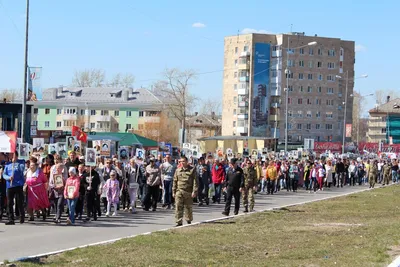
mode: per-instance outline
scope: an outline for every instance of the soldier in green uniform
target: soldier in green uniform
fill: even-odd
[[[188,224],[191,224],[193,217],[192,210],[193,200],[197,195],[198,187],[198,183],[195,168],[188,164],[188,160],[184,155],[179,161],[180,167],[176,170],[173,181],[173,187],[172,192],[175,199],[175,212],[176,226],[182,226],[183,222],[183,213],[185,209],[185,217]]]
[[[389,183],[391,175],[391,166],[390,162],[386,162],[385,160],[385,163],[383,167],[383,185],[389,185]]]
[[[244,179],[244,187],[242,192],[242,196],[244,208],[244,212],[248,212],[249,211],[248,206],[250,200],[250,212],[252,212],[254,208],[254,192],[256,191],[256,187],[258,183],[257,175],[257,171],[255,167],[250,160],[248,157],[246,161],[246,165],[243,169]]]
[[[369,174],[369,178],[368,176],[370,187],[368,188],[374,188],[375,183],[376,183],[378,172],[377,160],[375,160],[370,166]]]

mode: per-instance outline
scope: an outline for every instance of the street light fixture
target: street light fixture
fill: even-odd
[[[290,36],[288,36],[288,47],[286,48],[287,58],[287,62],[285,71],[286,77],[286,88],[284,89],[285,93],[285,149],[284,149],[286,154],[288,151],[288,109],[289,89],[289,78],[290,74],[289,65],[289,60]],[[310,42],[305,45],[293,48],[291,49],[297,49],[309,46],[314,46],[318,44],[316,41],[311,41],[313,42]]]
[[[361,78],[367,78],[368,76],[369,75],[365,74],[355,78],[349,79],[348,74],[348,69],[346,72],[346,75],[344,79],[346,80],[345,96],[344,107],[345,107],[344,112],[343,129],[342,148],[342,154],[346,153],[345,152],[345,147],[346,129],[346,123],[347,107],[348,89],[348,82],[349,80],[353,80]],[[342,76],[338,75],[336,75],[336,78],[342,79]]]

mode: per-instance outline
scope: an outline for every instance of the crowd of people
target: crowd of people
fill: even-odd
[[[24,224],[26,213],[29,221],[41,218],[45,221],[51,215],[56,224],[61,224],[63,212],[67,213],[66,223],[73,226],[76,220],[87,222],[92,220],[96,221],[100,216],[117,216],[120,211],[136,214],[138,209],[155,212],[158,208],[175,209],[175,221],[177,226],[182,226],[184,218],[189,225],[193,220],[193,202],[200,206],[225,202],[222,214],[229,216],[233,198],[234,200],[234,215],[238,214],[242,202],[243,212],[253,212],[255,204],[255,194],[275,195],[282,190],[296,192],[300,189],[315,193],[328,188],[369,184],[372,189],[377,182],[387,186],[390,182],[398,183],[400,175],[399,163],[397,159],[352,160],[337,158],[328,158],[316,160],[292,160],[270,159],[265,161],[246,158],[217,159],[205,155],[197,159],[182,157],[173,160],[170,155],[144,158],[132,158],[126,162],[119,161],[116,156],[109,158],[98,157],[96,166],[88,166],[84,157],[78,157],[75,151],[71,151],[66,159],[62,159],[60,155],[50,154],[43,158],[30,157],[27,161],[19,159],[17,153],[7,154],[0,154],[0,219],[7,215],[6,225],[14,225],[16,220]]]

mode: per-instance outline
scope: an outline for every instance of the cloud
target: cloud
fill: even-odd
[[[366,47],[360,44],[356,44],[358,45],[355,45],[355,52],[364,52],[368,49]]]
[[[197,23],[193,23],[192,26],[192,27],[197,28],[203,28],[207,26],[205,24],[200,22],[195,22]]]
[[[250,28],[245,28],[240,32],[243,34],[257,33],[262,34],[273,34],[273,32],[265,30],[258,30]]]

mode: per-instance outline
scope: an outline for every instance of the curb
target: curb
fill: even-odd
[[[189,225],[185,225],[178,227],[171,227],[158,230],[151,232],[147,232],[109,240],[93,243],[61,250],[54,251],[15,259],[16,260],[10,260],[9,263],[25,261],[32,259],[40,258],[62,253],[73,250],[78,249],[94,246],[109,244],[111,244],[124,239],[133,238],[139,236],[149,235],[153,233],[162,232],[174,229],[179,229],[187,227],[191,227],[203,224],[211,223],[217,221],[221,221],[239,217],[242,216],[248,216],[256,213],[260,213],[288,207],[290,207],[302,205],[320,201],[337,198],[372,190],[382,188],[382,187],[372,189],[368,188],[356,192],[352,192],[334,196],[330,196],[319,199],[305,201],[297,203],[277,206],[261,210],[257,210],[253,212],[249,213],[243,213],[236,215],[227,216],[211,219],[193,223]],[[400,256],[394,260],[388,267],[400,267]],[[0,262],[0,265],[5,265],[5,262]],[[388,186],[396,185],[392,184]]]

